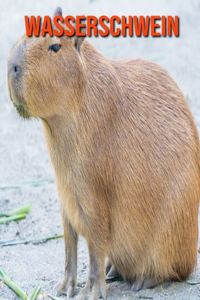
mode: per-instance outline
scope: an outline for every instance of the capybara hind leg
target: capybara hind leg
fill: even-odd
[[[98,249],[98,245],[89,245],[90,266],[89,271],[89,276],[86,285],[77,297],[76,300],[97,300],[100,298],[106,300],[106,286],[104,277],[105,275],[105,264],[104,266],[105,258],[104,253],[103,251]]]
[[[119,274],[115,267],[113,266],[111,266],[111,267],[107,274],[106,275],[106,279],[108,280],[113,279],[119,276]]]
[[[137,278],[134,282],[131,288],[131,290],[136,292],[142,289],[144,280],[142,279]]]
[[[67,295],[68,298],[73,296],[75,292],[77,281],[77,242],[78,238],[77,235],[72,228],[70,223],[66,220],[64,216],[63,217],[63,223],[65,242],[65,271],[63,280],[58,290],[58,295],[62,295],[63,294]]]
[[[160,284],[162,281],[157,280],[154,278],[148,278],[150,279],[145,279],[143,285],[144,286],[141,288],[146,289],[152,288]]]
[[[112,266],[112,264],[107,256],[105,266],[105,274],[107,275],[109,272]]]
[[[159,284],[161,282],[153,278],[149,278],[147,279],[136,279],[133,284],[131,288],[131,290],[136,292],[142,289],[145,289],[152,288]]]
[[[109,259],[108,257],[106,260],[105,268],[106,274],[106,278],[104,278],[108,280],[118,277],[120,275],[116,269],[112,264]]]

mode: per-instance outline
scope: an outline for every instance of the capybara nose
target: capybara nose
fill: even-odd
[[[19,76],[20,72],[20,68],[17,64],[13,64],[12,71],[15,77],[17,78]]]

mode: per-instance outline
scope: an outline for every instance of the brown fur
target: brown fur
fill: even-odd
[[[8,85],[11,98],[17,107],[22,106],[26,112],[25,116],[41,118],[46,141],[55,172],[61,207],[64,228],[66,248],[66,269],[61,292],[68,292],[68,296],[73,296],[76,286],[77,242],[79,234],[84,236],[88,245],[90,257],[90,272],[88,282],[78,299],[85,299],[89,294],[91,300],[97,300],[100,293],[105,300],[104,262],[107,255],[110,263],[126,280],[133,282],[133,290],[152,286],[163,281],[174,280],[184,280],[192,273],[197,261],[198,217],[200,187],[199,164],[200,159],[198,134],[194,121],[184,97],[176,84],[162,68],[154,63],[138,59],[111,61],[104,57],[85,39],[78,53],[74,46],[75,39],[64,36],[60,38],[29,38],[25,36],[12,48],[8,64]],[[17,81],[12,79],[12,63],[20,65],[21,73]],[[48,50],[49,44],[61,43],[61,50],[57,53]]]

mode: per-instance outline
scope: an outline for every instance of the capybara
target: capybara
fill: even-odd
[[[198,214],[200,190],[200,169],[199,138],[193,117],[183,95],[168,73],[155,63],[139,59],[130,59],[115,61],[105,58],[83,37],[52,36],[29,37],[25,35],[12,47],[8,61],[8,88],[10,97],[19,114],[25,118],[41,118],[44,134],[51,160],[54,167],[57,187],[59,194],[65,239],[65,247],[66,257],[64,278],[59,290],[60,294],[65,293],[69,298],[75,294],[77,279],[77,243],[79,234],[86,239],[90,256],[89,276],[86,285],[77,297],[78,300],[106,298],[105,272],[109,278],[119,274],[127,281],[131,283],[134,291],[144,288],[152,287],[164,281],[183,281],[192,273],[197,261],[198,223]],[[62,15],[62,11],[58,8],[53,15]],[[106,256],[108,261],[105,269]]]

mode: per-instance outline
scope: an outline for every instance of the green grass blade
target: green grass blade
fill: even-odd
[[[28,204],[30,205],[27,205],[23,207],[17,209],[10,212],[11,215],[14,215],[25,214],[29,213],[32,208],[32,204]]]
[[[5,217],[15,215],[25,214],[29,213],[32,208],[32,204],[29,204],[25,206],[14,210],[13,211],[0,213],[1,218],[2,217],[7,216]]]
[[[41,288],[39,284],[38,284],[35,289],[30,299],[31,300],[35,300]]]
[[[4,270],[3,270],[1,266],[0,267],[0,276],[2,279],[2,281],[5,275],[6,277],[6,274]]]
[[[22,215],[12,216],[0,219],[0,224],[7,223],[7,222],[16,221],[26,218],[26,214],[20,214]]]
[[[29,240],[23,239],[20,239],[16,240],[4,241],[0,241],[0,245],[1,247],[6,246],[10,246],[20,244],[26,244],[32,242]]]
[[[55,297],[48,294],[47,296],[54,300],[60,300],[63,299],[59,297]]]
[[[35,186],[33,187],[41,186],[52,183],[56,182],[52,179],[48,179],[46,180],[35,181],[25,182],[19,183],[8,185],[0,185],[0,189],[4,190],[7,189],[15,189],[20,188],[26,186]]]
[[[56,235],[54,236],[53,236],[45,238],[31,240],[32,243],[35,244],[43,243],[47,241],[60,238],[64,237],[64,235]]]
[[[9,217],[10,215],[10,213],[8,212],[2,212],[1,214],[0,212],[0,217]]]
[[[0,267],[0,275],[2,278],[3,282],[17,294],[21,299],[25,300],[29,300],[27,293],[26,293],[20,288],[6,275],[4,270],[3,270],[1,266]]]
[[[187,280],[186,283],[190,285],[196,285],[200,284],[200,280]]]
[[[0,246],[2,247],[6,246],[10,246],[20,244],[26,244],[31,243],[35,244],[44,243],[50,240],[61,238],[65,237],[63,236],[65,235],[57,235],[49,237],[45,238],[35,239],[30,240],[22,239],[7,241],[0,241]]]

